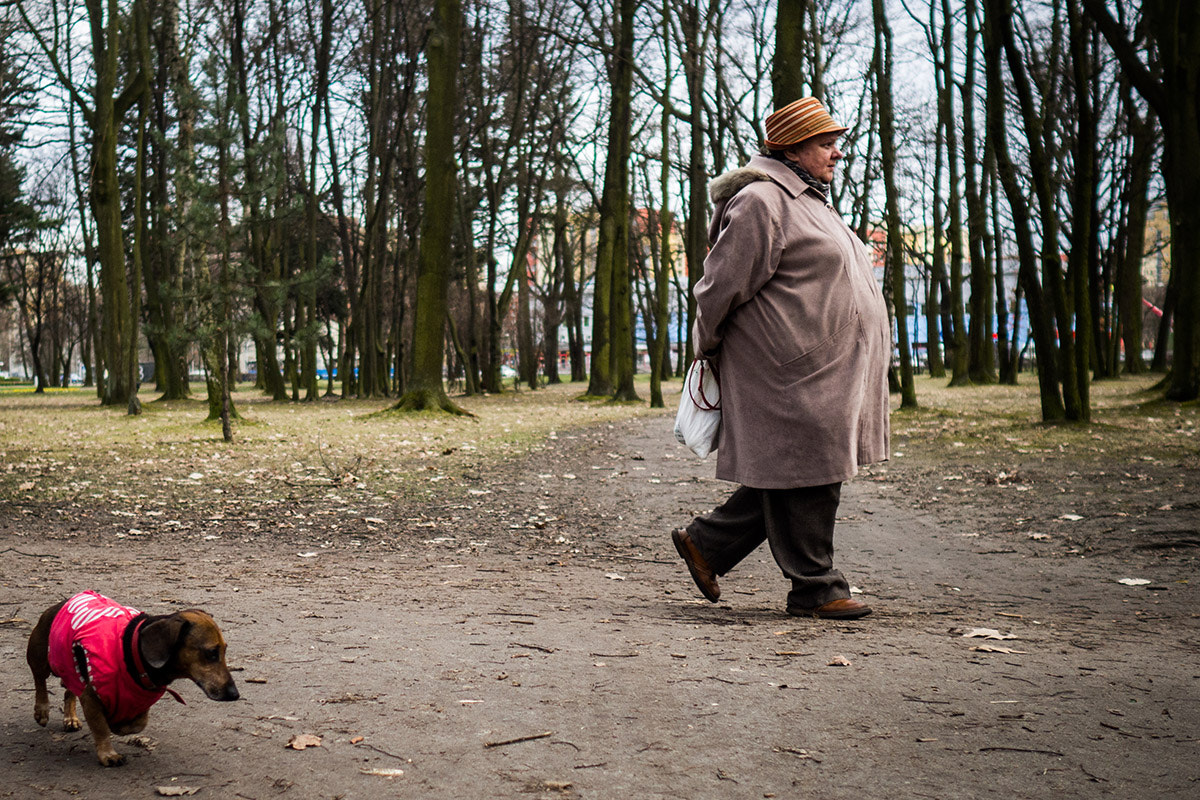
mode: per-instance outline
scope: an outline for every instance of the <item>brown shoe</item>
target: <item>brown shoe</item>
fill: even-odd
[[[787,606],[787,613],[794,616],[813,616],[824,619],[858,619],[871,613],[871,608],[864,603],[852,598],[845,598],[831,601],[814,608],[805,608],[793,606]]]
[[[711,602],[717,602],[721,594],[715,574],[709,566],[688,534],[685,529],[675,529],[672,533],[672,539],[679,554],[687,566],[692,577],[703,596]]]

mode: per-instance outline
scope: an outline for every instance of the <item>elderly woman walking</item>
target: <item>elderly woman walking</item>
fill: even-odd
[[[765,540],[791,587],[786,606],[788,614],[852,620],[870,613],[870,607],[851,596],[846,578],[833,567],[833,534],[842,483],[854,475],[858,466],[888,459],[889,449],[887,370],[892,345],[885,302],[875,281],[868,251],[832,206],[828,195],[836,164],[842,157],[836,142],[846,128],[837,124],[817,99],[806,96],[767,117],[765,148],[745,166],[716,178],[709,187],[715,210],[709,231],[711,248],[695,292],[697,311],[693,335],[699,352],[716,363],[721,385],[722,421],[718,442],[717,478],[741,484],[724,504],[671,535],[701,594],[715,603],[720,595],[718,580]]]

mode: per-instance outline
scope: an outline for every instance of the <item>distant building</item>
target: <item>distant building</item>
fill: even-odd
[[[1150,290],[1166,286],[1170,273],[1170,227],[1169,214],[1165,204],[1156,204],[1150,211],[1146,222],[1142,276],[1145,289]]]

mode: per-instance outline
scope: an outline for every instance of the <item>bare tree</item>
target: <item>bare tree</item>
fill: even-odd
[[[880,102],[879,114],[883,177],[886,191],[888,246],[888,269],[892,275],[892,299],[898,331],[898,342],[900,354],[900,378],[903,408],[917,407],[907,316],[904,267],[903,241],[899,209],[899,197],[895,174],[896,148],[895,121],[892,92],[893,60],[892,33],[883,0],[873,0],[873,14],[875,26],[876,68],[876,84]]]
[[[103,301],[100,331],[104,369],[101,375],[100,396],[105,405],[127,405],[132,391],[130,357],[135,335],[129,291],[117,156],[117,138],[126,116],[144,90],[147,77],[142,71],[122,76],[120,66],[122,49],[130,37],[130,17],[121,11],[116,0],[87,0],[85,7],[91,33],[91,73],[93,83],[89,91],[81,88],[72,80],[60,56],[59,42],[64,38],[59,30],[46,33],[29,18],[24,2],[16,3],[19,13],[61,83],[82,115],[90,133],[89,153],[90,157],[90,207],[96,226],[96,257],[100,267],[100,282]]]
[[[1038,256],[1033,241],[1030,210],[1009,149],[1002,61],[1005,55],[1005,37],[1011,37],[1011,0],[985,0],[984,29],[984,49],[988,89],[987,100],[988,130],[996,153],[998,173],[1012,214],[1014,234],[1018,248],[1019,277],[1025,296],[1038,358],[1039,391],[1043,421],[1060,421],[1066,418],[1059,382],[1059,358],[1052,317],[1047,307],[1037,269]],[[1017,73],[1024,76],[1023,66]],[[1056,271],[1060,268],[1055,262],[1053,267]]]
[[[412,382],[393,408],[412,411],[436,409],[458,414],[467,413],[447,398],[443,379],[443,340],[446,316],[446,299],[450,273],[452,220],[445,214],[428,213],[423,217],[414,327]],[[437,0],[431,30],[425,46],[428,68],[428,109],[425,148],[427,170],[425,198],[427,209],[450,209],[454,206],[456,172],[454,142],[455,118],[457,111],[457,84],[463,14],[460,0]]]
[[[1200,98],[1194,88],[1200,80],[1200,18],[1188,0],[1148,0],[1142,4],[1143,21],[1154,46],[1149,64],[1143,61],[1130,36],[1102,0],[1083,0],[1084,6],[1118,58],[1131,83],[1153,108],[1163,129],[1164,142],[1163,180],[1167,190],[1171,227],[1172,279],[1177,296],[1173,365],[1166,387],[1166,398],[1185,402],[1200,397],[1200,121]]]

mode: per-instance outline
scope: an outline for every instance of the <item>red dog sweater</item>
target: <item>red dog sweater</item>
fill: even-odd
[[[140,716],[162,697],[166,688],[153,686],[147,677],[143,684],[138,681],[131,669],[144,676],[145,672],[137,646],[137,627],[127,639],[126,628],[141,614],[135,609],[123,606],[93,591],[86,591],[69,598],[52,622],[49,645],[49,661],[53,673],[60,678],[64,687],[74,695],[81,696],[86,685],[91,685],[102,703],[109,723],[116,726]]]

